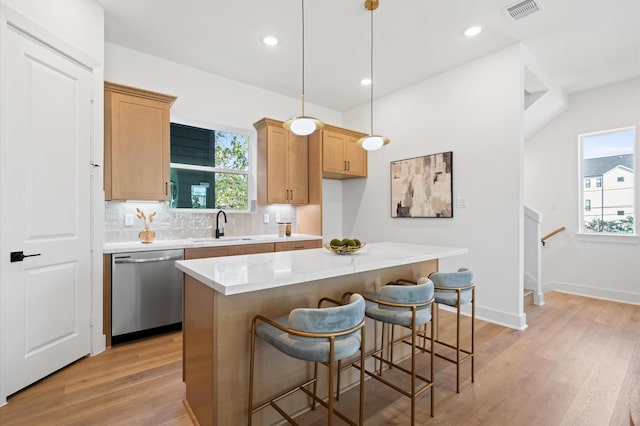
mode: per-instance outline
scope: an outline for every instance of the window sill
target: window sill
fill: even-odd
[[[622,234],[597,233],[577,233],[576,236],[578,240],[596,242],[600,243],[605,242],[631,244],[638,244],[640,237],[636,234],[620,235]]]

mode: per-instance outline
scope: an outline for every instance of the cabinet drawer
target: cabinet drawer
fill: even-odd
[[[234,255],[253,254],[272,252],[274,251],[274,243],[262,243],[260,244],[251,244],[234,246]]]
[[[233,246],[225,246],[223,247],[207,247],[199,248],[185,249],[185,259],[190,259],[209,258],[216,257],[229,256],[233,255]]]
[[[321,240],[306,240],[304,241],[297,241],[281,242],[275,243],[275,252],[284,251],[301,250],[308,249],[319,248],[323,245]]]

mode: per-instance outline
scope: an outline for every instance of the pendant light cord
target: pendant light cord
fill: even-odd
[[[374,43],[374,33],[373,12],[374,10],[372,6],[370,13],[371,22],[370,29],[371,33],[370,54],[370,73],[371,77],[370,96],[370,135],[373,135],[373,107],[374,85],[373,67]]]

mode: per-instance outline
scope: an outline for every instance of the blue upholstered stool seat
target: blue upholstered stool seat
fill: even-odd
[[[470,359],[471,367],[471,381],[474,382],[474,368],[475,346],[474,342],[475,326],[475,290],[474,275],[472,271],[466,268],[461,268],[456,272],[435,272],[429,275],[435,286],[435,301],[436,303],[434,313],[436,320],[436,331],[437,329],[437,316],[439,303],[456,308],[456,336],[455,345],[451,342],[445,342],[436,338],[435,341],[440,344],[456,350],[456,355],[455,359],[443,354],[435,354],[439,357],[455,364],[456,364],[456,391],[459,392],[460,384],[460,366],[462,362]],[[461,305],[471,304],[471,324],[470,347],[467,349],[462,349],[460,341]]]
[[[250,365],[249,378],[248,426],[252,425],[253,415],[264,408],[272,407],[290,423],[295,424],[294,420],[278,405],[278,401],[299,390],[311,397],[311,409],[315,409],[317,403],[322,405],[328,409],[327,424],[332,426],[334,415],[351,425],[356,426],[355,422],[344,414],[333,408],[333,398],[335,367],[342,360],[360,352],[360,365],[364,365],[364,352],[361,347],[365,345],[365,300],[362,295],[355,293],[350,296],[348,304],[343,305],[331,299],[323,298],[318,305],[327,300],[338,306],[323,308],[294,308],[289,314],[272,319],[259,315],[254,316],[252,323]],[[266,342],[288,356],[305,361],[314,362],[313,377],[305,380],[284,391],[265,402],[254,404],[254,383],[256,348],[256,336],[260,337]],[[325,364],[328,368],[327,380],[328,396],[327,401],[317,395],[318,363]],[[361,371],[359,379],[360,391],[360,399],[358,421],[357,425],[362,426],[364,422],[364,371]]]
[[[331,333],[352,328],[358,325],[363,319],[365,307],[365,302],[361,295],[353,294],[351,303],[347,305],[322,309],[300,308],[292,310],[289,315],[284,315],[273,320],[284,327],[295,330],[313,333]],[[256,334],[281,351],[288,355],[302,360],[314,362],[328,362],[330,355],[329,339],[325,337],[307,337],[295,335],[266,323],[261,323],[256,329]],[[343,336],[339,336],[335,338],[334,360],[341,360],[354,354],[360,349],[360,331]]]
[[[379,293],[375,294],[367,294],[366,312],[366,316],[375,320],[391,324],[406,326],[412,326],[412,311],[410,307],[402,307],[384,304],[379,302],[389,302],[395,304],[423,304],[416,307],[416,314],[415,325],[421,325],[431,321],[431,317],[430,305],[423,305],[434,297],[434,291],[432,282],[428,282],[423,284],[409,286],[399,285],[388,285],[381,288]]]
[[[366,303],[365,316],[383,324],[380,345],[377,344],[377,332],[375,333],[376,339],[372,356],[380,365],[377,371],[364,371],[371,377],[391,387],[411,400],[411,426],[415,425],[416,400],[422,393],[431,390],[430,399],[431,417],[434,413],[434,395],[433,391],[434,361],[433,339],[429,348],[425,348],[430,352],[430,372],[428,377],[418,372],[415,359],[417,354],[425,351],[416,351],[421,347],[417,345],[418,328],[432,321],[431,307],[434,300],[434,285],[429,279],[425,278],[419,282],[401,286],[399,282],[383,286],[378,293],[365,295]],[[406,368],[395,362],[393,358],[393,348],[395,344],[402,342],[411,345],[410,360],[410,367]],[[405,385],[394,384],[389,379],[383,378],[383,364],[389,367],[408,374],[410,386],[408,391]],[[411,330],[411,334],[398,339],[394,339],[394,326],[407,327]],[[391,338],[385,337],[390,328]],[[430,329],[433,333],[433,321]],[[384,356],[385,348],[388,355]]]
[[[474,283],[474,274],[470,269],[458,272],[440,273],[432,273],[429,277],[434,283],[436,287],[435,294],[435,302],[452,306],[457,306],[458,300],[458,290],[455,288],[468,287]],[[471,303],[472,299],[472,288],[467,288],[460,291],[460,305]],[[446,287],[452,288],[452,290],[444,289]]]

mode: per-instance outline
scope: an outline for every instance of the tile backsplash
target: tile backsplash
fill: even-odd
[[[136,217],[136,208],[140,208],[146,215],[157,212],[150,227],[156,234],[156,239],[163,240],[210,237],[215,233],[215,225],[216,213],[203,213],[191,211],[184,212],[174,209],[168,209],[168,202],[133,202],[105,201],[105,242],[116,242],[137,241],[139,232],[144,228],[144,222]],[[276,219],[276,214],[280,215],[280,222],[292,222],[293,233],[297,231],[295,211],[295,206],[283,205],[270,205],[268,206],[258,206],[255,213],[243,213],[227,212],[227,224],[220,216],[220,225],[224,227],[225,236],[261,235],[278,233],[278,225]],[[133,215],[133,226],[125,226],[125,215]],[[264,214],[269,214],[269,224],[264,224]]]

